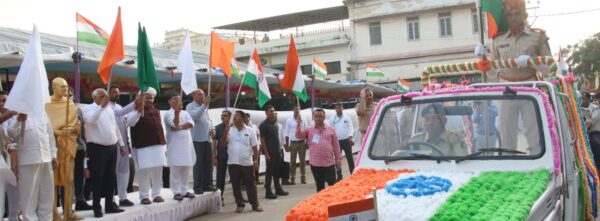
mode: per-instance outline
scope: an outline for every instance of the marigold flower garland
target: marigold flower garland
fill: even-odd
[[[289,211],[286,217],[286,221],[324,221],[328,220],[328,207],[332,205],[364,199],[369,195],[373,193],[372,188],[382,189],[389,180],[396,178],[402,173],[411,173],[415,170],[403,169],[405,170],[386,170],[360,169],[355,171],[351,176],[347,178],[301,202]]]

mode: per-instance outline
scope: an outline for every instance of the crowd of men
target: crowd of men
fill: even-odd
[[[309,164],[315,180],[317,192],[343,178],[341,171],[342,150],[346,155],[350,173],[354,167],[352,152],[354,130],[351,118],[345,114],[341,103],[336,105],[336,114],[326,121],[324,109],[314,109],[312,123],[302,118],[299,107],[293,107],[294,115],[283,124],[278,123],[276,110],[271,106],[264,108],[266,119],[257,126],[251,122],[249,113],[239,110],[224,110],[221,115],[221,123],[213,127],[207,111],[211,100],[200,88],[191,94],[193,100],[184,108],[180,94],[168,94],[170,108],[162,118],[153,101],[158,92],[152,87],[137,95],[134,101],[123,107],[117,103],[120,92],[118,86],[114,85],[107,91],[99,87],[92,92],[93,103],[78,107],[70,96],[72,92],[64,79],[55,77],[52,82],[51,102],[45,105],[46,112],[41,119],[5,109],[3,105],[9,94],[0,90],[0,143],[3,148],[0,155],[0,166],[8,167],[17,179],[14,183],[0,184],[0,214],[4,214],[4,197],[6,192],[8,220],[83,220],[75,211],[92,210],[95,217],[101,217],[106,213],[122,213],[124,208],[136,205],[128,197],[128,192],[132,192],[132,183],[135,176],[139,187],[139,204],[146,205],[165,202],[161,194],[163,184],[168,185],[173,193],[173,200],[193,199],[197,195],[218,190],[224,193],[227,172],[238,212],[242,213],[246,203],[251,205],[253,211],[262,212],[257,195],[257,185],[264,184],[266,200],[290,194],[283,189],[282,185],[296,185],[296,170],[300,169],[300,184],[306,184],[305,164]],[[369,97],[370,105],[363,102],[358,107],[361,122],[372,115],[372,91],[363,89],[362,96]],[[258,179],[258,167],[261,153],[266,161],[266,171],[264,183]],[[187,185],[190,171],[193,175],[193,185],[190,190]],[[217,169],[216,188],[213,184],[213,165]],[[284,162],[284,151],[292,155],[289,163]],[[244,188],[247,192],[247,200],[241,195]],[[167,177],[163,177],[163,171],[169,171]],[[311,160],[306,159],[307,150]],[[62,207],[63,213],[59,212],[58,207]],[[91,198],[92,206],[87,203]],[[367,127],[361,123],[361,128]]]

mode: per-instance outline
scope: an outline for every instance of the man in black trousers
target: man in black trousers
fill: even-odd
[[[284,191],[278,178],[280,175],[282,152],[279,134],[279,127],[276,120],[275,113],[275,109],[271,106],[267,106],[265,109],[267,119],[261,123],[259,127],[261,140],[261,147],[266,158],[267,164],[265,183],[266,199],[276,199],[277,195],[282,196],[288,195],[288,192]],[[274,181],[275,193],[274,195],[271,188],[271,182]]]
[[[90,172],[93,191],[93,206],[94,216],[98,218],[103,216],[102,209],[100,205],[101,198],[105,197],[105,213],[119,213],[125,211],[113,205],[113,198],[116,180],[116,155],[118,146],[123,147],[124,143],[118,133],[115,115],[111,107],[107,105],[109,101],[106,90],[100,88],[95,90],[92,94],[94,102],[87,107],[84,113],[84,121],[86,125],[85,136],[88,145],[86,145],[89,158],[88,168]]]
[[[231,112],[228,110],[224,110],[221,115],[221,121],[223,122],[215,127],[215,132],[212,137],[213,141],[213,150],[212,152],[216,155],[213,155],[213,163],[217,168],[217,178],[216,183],[217,187],[221,192],[221,198],[223,202],[223,194],[225,185],[225,181],[227,170],[227,162],[228,158],[227,149],[227,143],[222,140],[225,130],[226,125],[230,125]],[[224,202],[222,205],[224,206]]]

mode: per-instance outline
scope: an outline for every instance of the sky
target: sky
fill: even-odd
[[[165,31],[181,28],[187,28],[193,31],[206,33],[210,32],[212,27],[254,19],[302,11],[342,5],[342,0],[222,0],[213,1],[203,0],[190,1],[176,0],[160,1],[144,0],[53,0],[49,1],[21,0],[0,0],[3,9],[0,15],[0,26],[28,30],[32,30],[32,24],[36,23],[41,32],[70,37],[74,37],[76,33],[75,26],[75,12],[78,12],[110,33],[115,22],[118,5],[122,7],[122,16],[125,44],[134,45],[137,41],[137,26],[138,22],[145,26],[151,43],[158,43],[164,40]],[[558,52],[558,47],[576,43],[600,31],[598,20],[600,16],[600,0],[526,0],[529,8],[530,22],[532,27],[544,29],[550,38],[550,44],[553,52]],[[574,12],[586,10],[592,11],[573,14],[534,17],[534,15],[549,15]]]

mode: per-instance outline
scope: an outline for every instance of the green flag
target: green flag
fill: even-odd
[[[482,9],[486,12],[487,16],[488,38],[493,38],[499,34],[504,33],[508,31],[509,25],[505,17],[504,12],[504,0],[482,0]]]
[[[137,68],[138,66],[137,75],[137,84],[141,91],[146,92],[149,87],[151,87],[157,90],[157,92],[160,92],[160,88],[159,84],[157,80],[156,72],[149,42],[146,33],[145,26],[143,29],[140,23],[138,23],[138,38],[137,53],[138,59]]]

